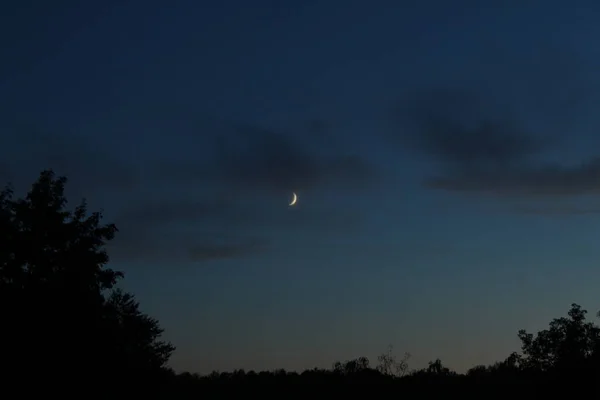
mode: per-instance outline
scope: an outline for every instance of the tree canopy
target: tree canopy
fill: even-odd
[[[598,371],[598,364],[600,353],[600,328],[593,323],[586,321],[587,311],[577,304],[572,304],[567,317],[556,318],[551,321],[548,328],[540,331],[535,335],[520,329],[518,335],[522,343],[522,349],[523,355],[520,360],[523,368],[530,371],[559,373],[563,374],[576,372],[580,374],[584,372]]]
[[[114,224],[102,224],[102,214],[98,212],[88,213],[85,200],[69,211],[64,191],[67,181],[66,177],[56,177],[50,169],[42,172],[25,197],[15,198],[10,186],[0,192],[0,293],[2,364],[4,370],[13,370],[17,378],[24,375],[42,380],[51,388],[65,388],[86,383],[98,390],[118,386],[134,385],[134,381],[159,374],[164,368],[174,348],[171,344],[160,340],[162,330],[157,321],[142,313],[133,296],[115,287],[124,274],[107,267],[108,257],[105,246],[118,233]],[[103,387],[98,382],[111,382]]]

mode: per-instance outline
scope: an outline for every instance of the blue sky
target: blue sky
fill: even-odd
[[[0,175],[23,190],[44,167],[69,176],[71,197],[84,196],[122,231],[110,248],[114,266],[127,272],[123,285],[137,295],[145,311],[158,318],[178,349],[171,362],[175,369],[202,372],[233,369],[308,368],[364,355],[374,360],[391,342],[398,353],[411,352],[413,368],[437,357],[455,369],[501,360],[518,347],[517,329],[540,329],[575,302],[595,312],[600,251],[597,245],[600,175],[597,101],[599,52],[595,43],[600,6],[594,2],[522,1],[518,7],[496,2],[307,1],[290,3],[271,1],[129,1],[93,3],[65,1],[58,5],[37,1],[11,6],[0,18],[3,63],[0,67]],[[297,208],[286,207],[293,190],[300,196]]]

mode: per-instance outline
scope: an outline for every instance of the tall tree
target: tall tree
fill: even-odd
[[[174,347],[158,340],[162,332],[157,321],[141,313],[131,295],[115,290],[114,286],[124,274],[106,267],[109,259],[105,249],[106,243],[113,239],[117,229],[113,224],[101,224],[102,216],[99,212],[88,214],[85,200],[69,212],[64,192],[67,181],[65,177],[56,177],[52,171],[43,171],[24,198],[15,199],[9,186],[0,193],[0,316],[3,329],[0,330],[1,365],[5,371],[11,369],[14,378],[45,379],[46,390],[63,388],[76,382],[78,386],[87,383],[98,392],[109,391],[116,382],[124,383],[126,377],[163,369]]]

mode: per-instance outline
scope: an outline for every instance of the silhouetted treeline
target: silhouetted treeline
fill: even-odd
[[[465,375],[450,371],[439,358],[420,370],[409,369],[409,354],[397,360],[391,348],[380,356],[374,366],[366,357],[333,364],[330,369],[313,369],[298,373],[281,370],[256,372],[252,371],[215,372],[206,376],[188,373],[175,374],[167,365],[174,347],[161,339],[162,330],[158,322],[141,311],[133,295],[115,287],[124,274],[106,267],[109,258],[103,246],[114,237],[118,229],[112,224],[102,225],[100,213],[88,213],[84,201],[69,212],[64,194],[65,178],[55,177],[52,171],[44,171],[24,198],[15,199],[9,187],[0,193],[0,357],[2,392],[8,398],[36,395],[84,398],[195,398],[215,389],[257,383],[256,388],[278,387],[261,384],[390,384],[420,393],[440,391],[444,393],[478,391],[488,396],[499,393],[489,391],[490,387],[510,391],[516,385],[540,388],[592,384],[600,377],[600,328],[586,319],[586,311],[573,303],[566,317],[552,319],[548,328],[535,334],[522,331],[517,332],[522,344],[520,351],[510,354],[505,360],[489,366],[474,366]]]

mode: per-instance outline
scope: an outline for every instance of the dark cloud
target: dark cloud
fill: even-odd
[[[176,201],[149,199],[145,202],[123,208],[117,215],[115,222],[118,226],[125,227],[146,227],[146,229],[156,226],[161,227],[171,223],[184,221],[193,222],[199,220],[205,220],[215,216],[220,215],[229,211],[231,206],[226,198],[216,198],[209,201],[205,200],[183,199]]]
[[[206,198],[200,196],[196,199],[189,199],[172,196],[176,198],[139,200],[128,206],[122,207],[114,220],[120,231],[109,251],[116,261],[165,262],[208,261],[212,259],[238,258],[256,254],[269,248],[267,240],[242,237],[222,237],[224,232],[235,231],[241,224],[248,223],[250,214],[240,209],[227,198],[218,196]]]
[[[460,175],[430,178],[426,180],[426,185],[431,188],[452,191],[458,191],[503,196],[562,196],[595,195],[600,194],[600,157],[574,167],[555,165],[551,165],[540,167],[528,167],[497,169],[490,171],[474,171]]]
[[[242,190],[286,192],[296,190],[310,190],[320,185],[333,184],[342,187],[346,186],[361,187],[373,182],[376,176],[373,166],[363,158],[355,154],[340,154],[331,149],[314,148],[314,142],[276,131],[248,126],[239,126],[215,137],[216,156],[213,164],[188,165],[188,173],[182,176],[198,175],[211,178],[220,182],[225,182]],[[175,171],[168,172],[175,175]]]
[[[268,246],[266,242],[257,239],[231,244],[214,244],[216,243],[197,245],[190,248],[190,259],[193,261],[204,261],[222,259],[227,259],[244,257],[260,253],[266,250]]]
[[[398,109],[398,116],[402,125],[402,131],[398,138],[412,149],[430,156],[445,168],[461,171],[465,170],[503,168],[520,163],[528,157],[547,148],[551,141],[548,136],[533,136],[518,124],[515,117],[494,109],[495,104],[485,104],[484,99],[469,93],[448,89],[435,89],[416,93],[411,98],[411,102]]]
[[[244,188],[290,191],[299,188],[310,188],[320,180],[325,172],[323,168],[307,149],[284,135],[270,131],[246,127],[237,131],[231,136],[223,139],[220,143],[220,155],[218,170],[222,172],[222,177],[233,184],[244,186]]]
[[[431,175],[424,180],[425,186],[432,189],[506,198],[513,197],[536,199],[600,194],[600,157],[585,160],[576,165],[547,162],[564,144],[559,139],[559,135],[528,131],[524,122],[513,114],[485,101],[485,97],[466,94],[460,91],[443,90],[425,92],[413,97],[414,102],[408,107],[402,108],[399,114],[404,127],[399,137],[405,146],[418,154],[428,156],[434,167]],[[567,139],[569,135],[563,134],[562,140]]]
[[[161,231],[162,235],[158,235],[154,232],[125,230],[107,247],[112,260],[118,261],[137,262],[155,264],[167,264],[171,265],[189,262],[206,262],[212,260],[221,260],[247,257],[262,253],[269,248],[269,242],[263,238],[243,237],[232,237],[220,238],[216,235],[202,234],[185,231],[169,230],[162,227]]]
[[[465,194],[495,196],[509,202],[511,198],[528,198],[533,209],[542,201],[587,195],[597,196],[600,185],[600,154],[575,162],[563,163],[565,151],[582,128],[582,121],[591,121],[600,91],[596,72],[597,62],[585,59],[573,49],[566,49],[553,43],[542,41],[524,51],[508,48],[498,41],[477,50],[477,57],[467,59],[460,69],[459,76],[447,85],[443,83],[404,91],[404,95],[396,105],[393,116],[397,124],[392,137],[415,156],[425,157],[430,163],[423,183],[428,188]]]
[[[581,216],[600,213],[600,206],[595,206],[583,207],[574,205],[554,206],[532,206],[522,205],[513,207],[512,211],[519,213],[531,215],[548,216]]]
[[[412,124],[410,134],[405,137],[406,143],[423,152],[434,157],[447,166],[459,169],[502,167],[521,161],[522,159],[543,149],[545,144],[540,138],[535,138],[522,131],[509,118],[487,117],[473,117],[473,115],[482,115],[480,102],[463,94],[444,91],[433,91],[422,94],[411,107],[402,111],[410,116]]]

